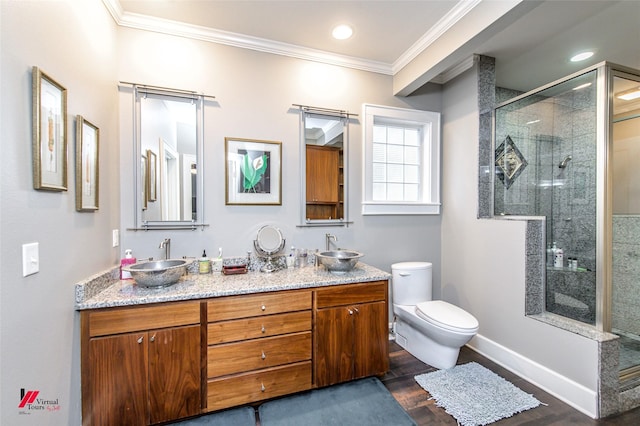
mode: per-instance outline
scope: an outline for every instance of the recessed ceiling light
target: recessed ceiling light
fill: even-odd
[[[577,62],[582,61],[588,59],[594,55],[594,51],[586,51],[575,55],[569,59],[572,62]]]
[[[337,26],[333,29],[332,34],[335,39],[342,40],[347,39],[351,37],[353,33],[353,30],[349,25],[343,24]]]
[[[621,93],[616,96],[617,98],[628,101],[640,98],[640,87],[627,91]]]

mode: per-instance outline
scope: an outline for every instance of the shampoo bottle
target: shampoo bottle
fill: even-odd
[[[564,265],[564,256],[563,251],[561,248],[557,248],[555,252],[554,259],[554,267],[558,268],[562,268]]]
[[[131,249],[127,249],[126,251],[125,249],[125,257],[121,259],[120,272],[120,279],[131,279],[132,277],[130,272],[124,271],[123,272],[122,268],[136,263],[136,258],[132,256],[132,251]]]

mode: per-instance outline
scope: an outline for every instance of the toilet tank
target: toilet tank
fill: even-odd
[[[401,262],[392,264],[392,303],[403,305],[415,305],[421,302],[432,300],[432,264],[428,262]]]

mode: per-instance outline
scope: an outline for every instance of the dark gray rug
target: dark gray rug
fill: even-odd
[[[368,378],[303,393],[293,396],[267,402],[259,406],[259,417],[261,426],[318,426],[353,425],[416,426],[416,424],[377,378]]]
[[[210,414],[172,424],[172,426],[256,426],[255,410],[250,407],[241,407],[239,408],[231,409]]]
[[[447,370],[440,370],[416,376],[415,380],[429,393],[436,402],[437,406],[442,407],[463,426],[485,425],[538,406],[540,402],[535,398],[486,368],[474,362],[459,365]]]

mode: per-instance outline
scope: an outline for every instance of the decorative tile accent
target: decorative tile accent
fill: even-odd
[[[495,152],[495,165],[497,166],[496,173],[508,190],[514,182],[526,167],[529,164],[520,151],[516,146],[510,136],[507,136]]]

